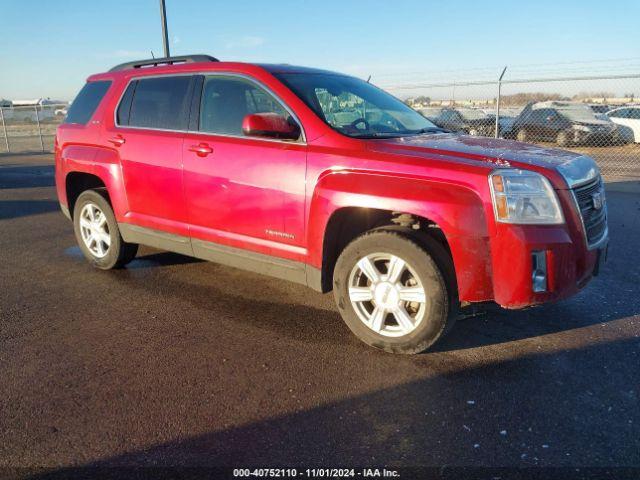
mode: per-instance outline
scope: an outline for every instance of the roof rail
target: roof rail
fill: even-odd
[[[190,55],[155,58],[128,62],[117,65],[109,70],[109,72],[121,71],[123,70],[165,65],[170,65],[178,63],[210,62],[218,62],[218,59],[208,55],[199,54],[195,55]]]

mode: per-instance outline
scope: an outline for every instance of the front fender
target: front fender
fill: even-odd
[[[412,177],[374,173],[341,171],[328,173],[320,177],[310,201],[308,225],[309,264],[321,269],[325,233],[330,217],[341,208],[358,207],[402,212],[425,218],[435,223],[443,231],[450,248],[456,273],[460,300],[467,301],[484,301],[492,298],[491,261],[487,216],[487,205],[482,202],[480,193],[465,185]]]

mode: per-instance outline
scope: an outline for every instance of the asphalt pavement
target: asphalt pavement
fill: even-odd
[[[6,474],[36,467],[59,473],[72,466],[231,466],[380,467],[385,466],[640,467],[640,190],[635,183],[622,181],[608,185],[611,238],[609,261],[601,275],[573,299],[524,311],[491,310],[482,316],[462,320],[435,350],[418,356],[396,356],[379,352],[358,341],[343,323],[333,305],[333,295],[321,295],[303,286],[143,247],[136,260],[124,270],[105,272],[90,268],[76,245],[71,225],[58,210],[51,155],[0,155],[0,464]]]

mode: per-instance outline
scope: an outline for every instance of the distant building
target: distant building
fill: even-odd
[[[64,103],[66,102],[54,101],[47,98],[39,98],[37,99],[13,100],[13,107],[30,106],[44,106]]]

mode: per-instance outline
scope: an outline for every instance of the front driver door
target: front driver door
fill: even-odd
[[[213,242],[295,260],[304,259],[304,215],[306,160],[306,145],[302,136],[296,141],[251,137],[243,135],[242,124],[245,115],[253,113],[272,112],[287,116],[292,115],[275,96],[255,81],[246,77],[228,74],[205,75],[202,83],[200,103],[192,108],[192,131],[186,134],[183,150],[185,192],[193,246],[203,248],[203,242]],[[194,110],[198,121],[193,123]]]

